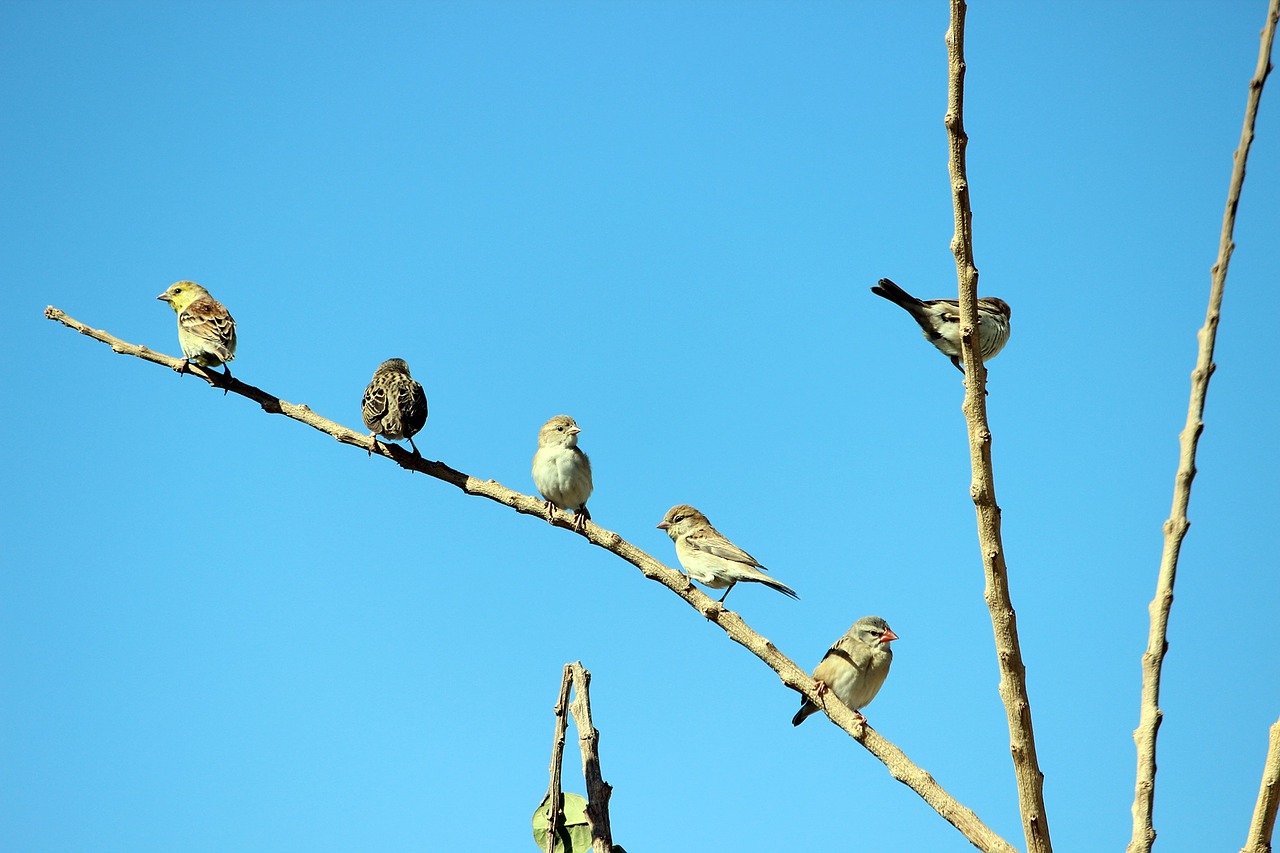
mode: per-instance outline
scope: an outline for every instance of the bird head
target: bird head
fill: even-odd
[[[381,363],[375,372],[375,376],[392,373],[397,373],[402,374],[407,377],[411,375],[408,365],[403,359],[397,358],[392,358]]]
[[[176,282],[159,295],[156,299],[167,302],[176,313],[180,313],[198,299],[209,295],[207,290],[195,282],[185,280]]]
[[[706,516],[692,506],[686,505],[676,505],[667,511],[662,520],[657,526],[658,529],[667,531],[668,535],[674,540],[679,536],[698,525],[708,523]]]
[[[994,313],[1003,315],[1006,321],[1010,319],[1011,315],[1011,307],[1002,299],[994,297],[984,297],[979,300],[979,309],[984,308]]]
[[[854,630],[859,639],[867,645],[872,647],[883,645],[887,647],[890,642],[899,638],[891,629],[884,619],[874,616],[860,618],[854,625]]]
[[[581,430],[577,425],[573,418],[565,415],[558,415],[548,420],[541,428],[539,434],[539,446],[544,447],[550,446],[577,447],[577,437]]]

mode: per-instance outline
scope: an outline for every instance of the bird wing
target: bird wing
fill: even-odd
[[[410,380],[397,383],[394,392],[397,397],[398,409],[407,420],[406,431],[410,434],[415,434],[421,430],[427,419],[427,401],[422,385],[416,381]]]
[[[764,569],[755,558],[735,545],[713,529],[700,529],[690,533],[685,538],[686,543],[693,549],[707,553],[717,557]]]
[[[845,635],[829,649],[815,672],[825,669],[829,671],[836,670],[848,665],[858,671],[864,671],[869,665],[871,658],[866,647],[853,636]]]
[[[226,349],[229,357],[235,346],[236,337],[234,320],[223,305],[210,297],[204,296],[195,300],[179,315],[178,322],[181,329],[193,336],[220,348]]]
[[[371,429],[379,429],[383,417],[387,411],[387,402],[386,389],[383,383],[375,380],[366,387],[362,402],[362,411],[363,419],[367,427]]]

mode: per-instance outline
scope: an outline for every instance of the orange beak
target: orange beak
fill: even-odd
[[[881,643],[887,643],[899,639],[897,635],[890,629],[886,629],[880,640]]]

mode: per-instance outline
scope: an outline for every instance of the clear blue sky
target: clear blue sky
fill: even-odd
[[[1007,839],[1022,844],[974,526],[959,376],[902,312],[867,291],[883,275],[928,298],[956,293],[944,133],[946,3],[11,3],[0,9],[4,385],[7,404],[0,599],[0,847],[16,851],[176,851],[533,850],[528,820],[545,789],[560,668],[579,658],[589,669],[616,839],[635,853],[841,846],[894,851],[965,851],[970,845],[824,717],[792,729],[797,694],[662,587],[581,538],[387,463],[158,367],[124,357],[41,317],[47,304],[136,343],[177,354],[173,314],[154,297],[178,278],[204,283],[240,323],[236,377],[357,428],[362,388],[383,358],[404,357],[427,388],[432,414],[417,443],[427,456],[528,493],[537,427],[557,412],[576,416],[596,469],[594,519],[672,565],[673,546],[654,526],[672,503],[691,502],[801,594],[795,602],[759,586],[735,589],[728,604],[806,668],[860,615],[881,614],[901,637],[892,674],[867,718]],[[977,4],[969,11],[967,125],[980,289],[1013,304],[1013,341],[991,366],[989,399],[999,498],[1054,837],[1060,850],[1120,849],[1129,837],[1140,665],[1195,348],[1265,2]],[[1245,188],[1165,666],[1157,818],[1160,851],[1232,850],[1242,845],[1280,697],[1275,313],[1280,202],[1280,80],[1271,80]],[[575,756],[565,787],[582,790]]]

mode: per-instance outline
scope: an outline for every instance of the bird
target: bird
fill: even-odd
[[[723,602],[735,584],[740,581],[762,583],[792,598],[799,599],[798,594],[785,584],[766,574],[765,569],[754,557],[736,546],[714,528],[704,514],[692,506],[681,504],[669,509],[656,528],[666,531],[675,544],[676,554],[687,576],[712,589],[726,588],[719,601]]]
[[[898,638],[884,619],[876,616],[866,616],[856,621],[852,626],[827,652],[812,674],[820,697],[830,691],[860,719],[866,722],[859,710],[873,700],[883,685],[890,669],[893,654],[889,644]],[[819,706],[803,696],[801,707],[792,720],[793,726],[798,726],[811,715],[819,710]]]
[[[586,504],[593,490],[591,463],[587,455],[578,446],[578,436],[581,431],[573,418],[566,415],[557,415],[545,422],[538,433],[538,448],[532,461],[532,475],[535,486],[546,503],[546,519],[552,523],[554,511],[558,508],[574,511],[573,528],[581,533],[585,528],[585,524],[591,517]]]
[[[422,457],[412,439],[424,426],[428,417],[428,403],[422,385],[412,378],[409,367],[402,358],[390,358],[380,364],[364,392],[362,400],[362,415],[366,427],[372,431],[370,437],[372,445],[376,445],[379,434],[389,440],[408,439],[415,456]],[[368,450],[371,457],[373,447]]]
[[[226,377],[231,377],[228,362],[233,360],[237,344],[235,322],[225,307],[210,295],[206,289],[193,281],[183,280],[173,284],[156,298],[170,305],[177,315],[178,339],[185,358],[177,370],[180,374],[187,372],[190,361],[208,368],[222,366]]]
[[[961,360],[960,313],[958,301],[949,299],[921,300],[912,296],[892,281],[883,277],[871,291],[906,310],[920,326],[926,339],[951,360],[957,369],[964,371]],[[1009,338],[1011,310],[1009,305],[1000,298],[984,297],[977,300],[979,322],[978,335],[980,351],[984,361],[992,358],[1002,350]]]

